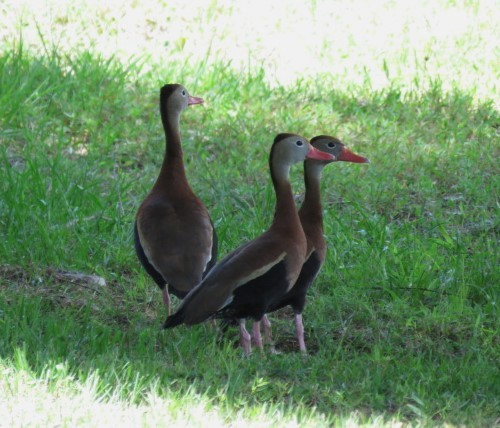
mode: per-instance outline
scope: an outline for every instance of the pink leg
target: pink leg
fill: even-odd
[[[272,334],[271,323],[267,315],[264,315],[262,319],[264,334],[264,343],[269,345],[272,353],[276,353],[276,351],[274,343],[272,338]]]
[[[260,349],[260,351],[263,351],[263,345],[261,333],[260,328],[260,321],[257,321],[253,323],[252,330],[253,339],[256,346],[256,347]]]
[[[163,301],[167,309],[167,313],[169,317],[170,315],[170,298],[167,286],[166,286],[162,289],[162,293]]]
[[[304,330],[302,318],[302,313],[301,315],[300,313],[295,315],[295,321],[296,333],[299,344],[300,351],[305,353],[306,349],[304,337]]]
[[[239,320],[240,339],[241,345],[246,355],[250,355],[251,353],[251,337],[247,330],[246,331],[245,322],[244,318]]]

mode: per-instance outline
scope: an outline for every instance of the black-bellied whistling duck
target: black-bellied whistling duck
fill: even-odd
[[[250,337],[245,327],[245,318],[251,318],[255,321],[253,331],[257,346],[262,349],[262,341],[260,337],[260,321],[270,306],[278,301],[293,285],[299,274],[306,255],[307,243],[296,208],[289,179],[289,172],[292,165],[307,158],[330,160],[333,156],[313,148],[305,138],[292,134],[279,134],[275,139],[271,149],[269,160],[272,180],[276,196],[275,214],[271,227],[262,235],[236,249],[219,262],[196,288],[191,291],[181,304],[177,312],[168,318],[163,327],[170,328],[183,323],[190,325],[202,322],[209,318],[239,319],[241,343],[247,355],[251,350]]]
[[[310,139],[313,147],[334,156],[335,160],[325,160],[305,159],[304,164],[305,197],[298,214],[307,240],[307,249],[306,258],[296,283],[281,299],[269,307],[269,312],[291,305],[295,314],[295,320],[296,334],[301,352],[306,352],[302,314],[305,304],[307,291],[320,271],[326,256],[326,244],[323,233],[323,217],[320,192],[320,179],[323,168],[331,162],[340,161],[359,163],[369,163],[368,159],[360,156],[347,149],[338,138],[322,135]],[[266,316],[264,323],[269,329],[269,322]]]
[[[191,96],[183,86],[178,84],[167,84],[160,89],[160,112],[166,138],[166,150],[160,173],[153,187],[138,210],[134,227],[134,236],[136,253],[144,268],[162,290],[164,303],[170,315],[170,292],[181,299],[199,283],[204,275],[215,263],[217,255],[217,235],[207,210],[191,189],[187,181],[184,168],[179,126],[180,114],[190,105],[203,103],[203,99]]]

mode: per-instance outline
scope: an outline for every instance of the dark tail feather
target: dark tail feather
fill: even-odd
[[[168,316],[163,326],[164,329],[173,328],[179,325],[184,323],[184,317],[182,311],[178,311],[172,315]]]

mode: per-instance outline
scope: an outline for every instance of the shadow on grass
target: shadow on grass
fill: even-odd
[[[270,89],[261,73],[240,76],[225,65],[213,66],[198,86],[213,106],[184,118],[186,162],[192,184],[206,202],[223,233],[222,249],[228,251],[244,239],[258,235],[272,217],[272,193],[259,191],[268,184],[267,151],[273,135],[286,130],[310,136],[326,133],[337,135],[373,162],[367,170],[337,165],[323,175],[325,227],[330,246],[327,264],[313,289],[304,315],[310,354],[304,358],[296,349],[290,315],[286,311],[273,315],[277,345],[283,354],[243,358],[233,338],[221,341],[207,325],[160,332],[164,312],[158,290],[140,274],[130,238],[133,215],[157,171],[163,140],[150,76],[141,84],[114,63],[83,56],[67,63],[60,58],[31,58],[21,52],[1,57],[0,132],[0,167],[7,175],[0,183],[0,259],[4,260],[0,270],[1,358],[12,359],[16,349],[22,349],[32,371],[40,376],[48,366],[63,362],[77,379],[84,380],[98,370],[102,391],[117,390],[123,399],[140,402],[153,383],[165,394],[198,391],[234,414],[245,408],[272,404],[285,406],[286,411],[320,413],[331,419],[356,412],[415,422],[492,425],[497,417],[500,392],[495,380],[499,347],[495,285],[496,260],[495,192],[498,116],[491,103],[479,103],[463,92],[444,93],[438,82],[419,95],[393,88],[375,94],[363,87],[354,96],[343,90],[299,82],[294,90]],[[107,280],[106,286],[76,282],[57,275],[58,270],[97,271]],[[190,74],[174,65],[165,78]],[[300,189],[302,177],[299,170],[293,182]]]
[[[430,313],[410,307],[400,300],[387,299],[385,304],[393,307],[373,309],[369,318],[359,314],[374,302],[340,288],[340,297],[333,307],[339,310],[337,318],[323,319],[325,313],[312,304],[306,314],[307,342],[311,350],[307,356],[300,355],[293,337],[292,321],[285,311],[274,318],[274,329],[279,355],[254,355],[245,358],[237,345],[235,332],[230,331],[227,338],[222,340],[209,325],[165,331],[159,330],[164,313],[159,294],[153,285],[145,298],[133,301],[125,296],[124,288],[133,286],[132,278],[124,278],[122,284],[110,283],[95,289],[64,281],[56,282],[50,272],[46,277],[40,271],[34,276],[11,267],[8,272],[3,268],[0,307],[2,318],[2,358],[9,360],[17,347],[21,347],[34,377],[45,375],[46,369],[62,362],[77,381],[83,382],[98,371],[101,391],[113,391],[125,400],[140,404],[153,384],[164,394],[181,396],[195,391],[221,405],[230,413],[265,405],[283,406],[291,412],[301,410],[305,414],[321,414],[332,420],[356,413],[364,421],[376,417],[389,421],[436,421],[455,424],[494,422],[499,390],[494,378],[497,341],[485,326],[483,331],[471,328],[474,319],[463,315],[460,320],[438,320]],[[404,308],[410,318],[422,315],[420,320],[413,319],[413,325],[401,315]]]

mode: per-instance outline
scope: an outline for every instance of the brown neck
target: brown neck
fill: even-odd
[[[320,190],[320,183],[321,173],[323,166],[316,162],[310,161],[306,161],[304,165],[305,196],[303,202],[299,211],[299,215],[302,222],[307,221],[322,225],[323,217]]]
[[[165,103],[162,103],[161,114],[166,140],[166,151],[160,173],[156,183],[155,187],[162,186],[162,183],[169,181],[175,181],[177,190],[182,185],[188,186],[183,163],[183,155],[180,137],[179,123],[180,113],[168,113],[164,107]]]
[[[271,175],[276,197],[275,213],[272,226],[276,228],[297,228],[301,231],[300,221],[295,204],[291,185],[289,181],[289,167],[281,167],[277,168],[271,164]]]

